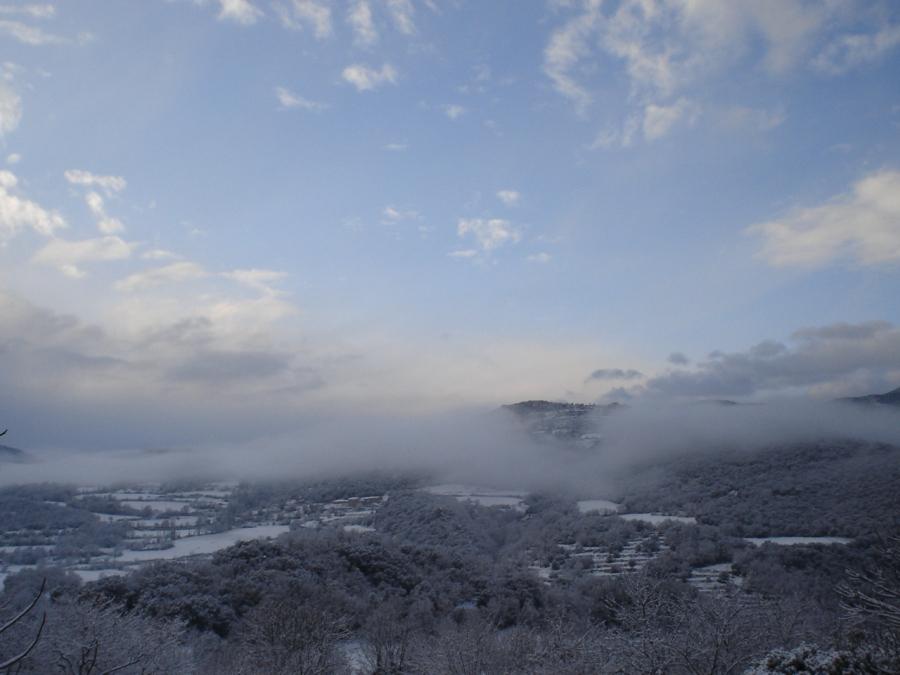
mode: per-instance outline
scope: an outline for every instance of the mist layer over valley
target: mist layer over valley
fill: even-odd
[[[900,1],[886,0],[0,0],[0,675],[900,675]]]
[[[308,649],[276,641],[257,653],[255,631],[299,621],[322,672],[368,672],[386,659],[402,672],[442,671],[460,658],[502,672],[649,668],[646,658],[668,658],[674,670],[708,658],[705,648],[672,655],[685,630],[704,641],[728,638],[719,648],[736,664],[749,664],[777,647],[789,648],[841,630],[844,602],[855,596],[846,571],[889,562],[895,554],[880,547],[900,526],[900,413],[894,406],[851,401],[793,402],[746,405],[717,401],[681,404],[588,405],[530,401],[482,412],[402,419],[359,415],[317,424],[315,429],[232,447],[65,454],[18,452],[4,466],[2,555],[6,593],[25,597],[38,579],[50,579],[55,595],[88,605],[58,601],[48,608],[55,630],[47,644],[60,645],[77,608],[93,606],[94,635],[114,662],[131,641],[145,641],[153,631],[187,631],[163,638],[171,648],[140,660],[155,667],[204,672],[265,663],[290,670],[310,665]],[[835,652],[811,652],[802,658],[874,658],[866,646],[837,643]],[[108,632],[103,623],[124,610],[132,619],[126,634]],[[547,651],[548,621],[563,623],[562,644]],[[788,632],[761,630],[763,623],[782,620],[786,611],[792,618]],[[634,605],[647,595],[660,604],[649,617]],[[635,645],[650,638],[655,646],[649,654]],[[33,663],[50,663],[37,647]],[[235,583],[251,596],[238,600]],[[175,592],[181,599],[159,603]]]

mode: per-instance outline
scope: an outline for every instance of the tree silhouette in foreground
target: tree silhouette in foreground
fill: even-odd
[[[20,653],[0,663],[0,671],[7,669],[15,665],[27,657],[35,647],[40,639],[46,620],[46,611],[43,615],[34,638],[28,646]],[[0,635],[15,625],[25,617],[35,606],[43,594],[46,584],[45,579],[34,598],[24,609],[3,625],[0,629]]]

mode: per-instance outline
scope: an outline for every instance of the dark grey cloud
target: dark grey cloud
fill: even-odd
[[[728,353],[717,351],[690,370],[677,370],[647,380],[646,393],[677,396],[718,397],[724,396],[745,397],[775,393],[809,392],[828,397],[870,392],[895,387],[900,381],[900,328],[882,320],[857,324],[844,323],[802,329],[795,332],[788,343],[769,340],[761,342],[743,351]]]
[[[690,364],[690,359],[684,354],[680,352],[674,352],[669,355],[667,361],[671,364],[681,366]]]
[[[887,321],[870,321],[856,324],[851,324],[842,322],[821,327],[799,329],[792,334],[795,339],[808,341],[833,340],[831,341],[869,339],[875,337],[880,333],[891,330],[893,326]]]
[[[92,324],[35,306],[17,296],[0,291],[0,425],[10,427],[18,445],[28,450],[49,447],[95,449],[192,446],[200,442],[235,442],[288,430],[306,422],[300,404],[309,393],[325,385],[317,362],[300,354],[264,344],[256,335],[250,340],[219,331],[207,318],[189,318],[129,336],[114,336]]]
[[[600,369],[593,371],[587,379],[590,380],[611,380],[615,379],[624,380],[629,380],[642,378],[643,374],[639,371],[632,369],[626,369],[615,368],[611,369]]]
[[[176,380],[185,380],[197,382],[220,383],[237,380],[259,379],[287,373],[291,370],[292,356],[286,353],[258,351],[229,351],[209,350],[195,353],[169,371],[170,376]]]

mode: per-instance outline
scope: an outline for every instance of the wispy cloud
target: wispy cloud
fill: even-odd
[[[33,256],[32,262],[53,266],[66,275],[73,278],[80,278],[86,276],[86,272],[82,267],[85,263],[117,261],[129,258],[137,244],[127,242],[116,236],[105,236],[96,238],[70,241],[57,238],[52,239]]]
[[[206,277],[207,273],[201,266],[195,263],[186,261],[180,261],[163,266],[134,273],[119,281],[114,285],[117,290],[125,292],[131,292],[143,290],[167,283],[175,283],[199,279]]]
[[[639,379],[644,377],[643,373],[635,369],[608,368],[604,369],[599,369],[595,370],[588,376],[587,380],[630,380]]]
[[[510,189],[505,189],[497,192],[496,195],[499,200],[506,206],[514,206],[518,204],[521,198],[520,192]]]
[[[490,252],[508,244],[517,243],[521,238],[521,233],[508,220],[495,218],[489,219],[475,218],[471,219],[459,219],[457,227],[457,233],[460,238],[473,237],[482,252]]]
[[[382,223],[398,223],[405,220],[414,220],[419,218],[419,214],[416,210],[399,208],[388,205],[382,211]]]
[[[397,71],[389,64],[385,64],[378,70],[359,64],[354,64],[345,68],[342,73],[343,79],[361,92],[374,90],[385,84],[396,84],[398,79]]]
[[[316,38],[322,40],[330,37],[333,32],[331,10],[328,3],[321,0],[287,0],[286,3],[280,3],[275,6],[283,26],[296,30],[311,27]]]
[[[35,3],[31,4],[14,5],[4,4],[0,5],[0,15],[16,15],[25,16],[34,19],[52,19],[56,14],[56,9],[54,5],[47,3],[40,4]]]
[[[29,25],[18,21],[10,20],[0,20],[0,33],[4,33],[8,35],[21,43],[33,46],[39,46],[53,44],[62,44],[68,42],[67,39],[55,34],[46,31],[39,27]]]
[[[837,75],[842,74],[856,67],[877,61],[890,51],[900,46],[900,25],[889,24],[883,26],[874,33],[857,33],[839,36],[823,49],[821,53],[813,59],[813,66],[826,73]]]
[[[80,170],[67,170],[64,174],[67,181],[72,184],[89,187],[98,187],[105,191],[108,196],[123,190],[127,187],[127,182],[122,176],[108,175],[97,175],[88,171]]]
[[[643,125],[644,137],[649,141],[660,139],[669,133],[675,125],[684,122],[691,124],[695,120],[699,110],[696,105],[685,98],[682,98],[670,105],[661,105],[651,104],[647,105],[644,112]]]
[[[590,44],[591,37],[601,17],[600,10],[601,4],[600,0],[589,0],[577,16],[569,20],[560,28],[553,32],[544,51],[544,71],[552,82],[555,89],[561,94],[572,101],[577,111],[584,113],[591,101],[591,96],[587,89],[579,83],[573,72],[581,60],[589,55],[591,49]]]
[[[884,24],[877,12],[856,12],[844,3],[813,3],[802,0],[782,0],[778,2],[684,2],[680,0],[624,0],[614,4],[593,0],[577,0],[553,5],[564,17],[560,25],[551,32],[544,50],[543,69],[555,90],[574,104],[577,113],[586,114],[598,83],[596,74],[618,64],[628,81],[629,116],[641,116],[646,140],[662,138],[673,126],[676,119],[687,119],[689,110],[681,102],[692,99],[691,89],[708,94],[710,82],[736,66],[750,64],[772,75],[810,67],[827,74],[838,74],[880,59],[900,45],[900,25]],[[607,130],[594,142],[594,147],[629,146],[627,133]]]
[[[248,269],[237,269],[230,272],[223,273],[222,276],[264,294],[279,294],[271,285],[287,277],[287,273],[268,269],[250,268]]]
[[[244,25],[251,25],[257,22],[260,17],[263,16],[263,12],[259,9],[249,0],[218,0],[220,7],[218,19],[232,21]]]
[[[292,109],[298,109],[318,112],[326,109],[328,106],[323,103],[307,99],[282,86],[275,87],[275,94],[281,108],[285,110]]]
[[[416,31],[416,27],[414,21],[414,8],[411,0],[387,0],[388,8],[396,28],[401,33],[405,35],[413,35]]]
[[[0,139],[17,128],[21,122],[22,116],[22,103],[21,98],[18,93],[4,83],[0,81]]]
[[[97,217],[98,221],[97,225],[99,230],[105,234],[115,234],[124,231],[124,225],[119,219],[109,216],[106,211],[103,198],[96,192],[91,191],[85,196],[85,200],[91,212]]]
[[[347,20],[353,31],[355,43],[359,46],[366,47],[370,47],[378,41],[379,36],[374,23],[371,7],[368,0],[356,0],[349,7],[347,15]]]
[[[456,104],[446,104],[441,107],[444,113],[450,120],[455,120],[463,116],[467,111],[463,106]]]
[[[44,236],[52,236],[56,230],[66,227],[65,220],[57,211],[46,209],[37,203],[21,196],[18,192],[18,178],[12,173],[8,171],[0,171],[0,241],[14,237],[24,228],[28,228]]]

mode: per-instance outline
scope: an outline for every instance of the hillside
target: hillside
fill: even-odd
[[[0,462],[23,462],[28,461],[28,454],[24,451],[20,449],[4,445],[0,445]]]
[[[883,405],[900,407],[900,387],[882,394],[871,394],[862,396],[845,398],[840,400],[857,403]]]

